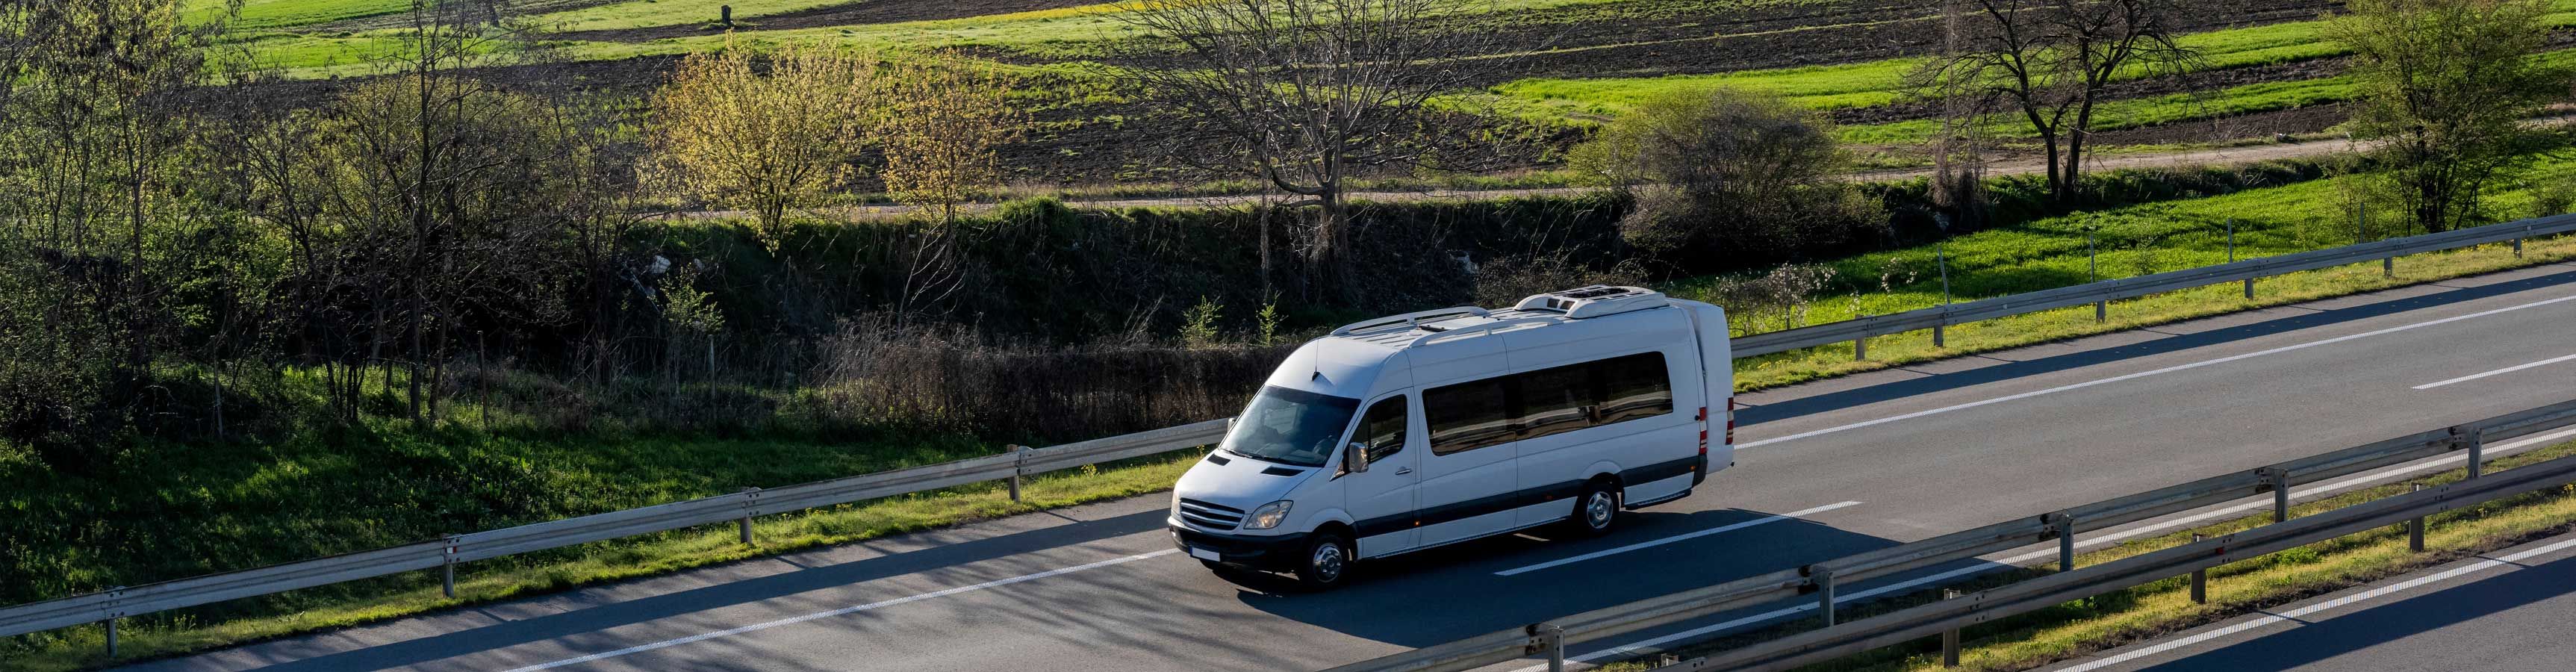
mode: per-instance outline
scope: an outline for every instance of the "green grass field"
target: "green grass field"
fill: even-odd
[[[2314,180],[2211,197],[2146,204],[2052,218],[1954,237],[1937,246],[1947,256],[1953,300],[1963,301],[2223,263],[2228,260],[2228,227],[2234,225],[2237,258],[2252,258],[2352,244],[2360,233],[2334,180]],[[2119,302],[2110,307],[2110,321],[2096,324],[2088,307],[2044,312],[1949,328],[1946,348],[1932,348],[1928,332],[1873,339],[1870,361],[1855,361],[1848,346],[1765,356],[1738,362],[1738,387],[1756,389],[1860,371],[2260,307],[2461,276],[2576,257],[2576,238],[2534,240],[2518,259],[2500,245],[2399,259],[2397,279],[2383,279],[2376,265],[2306,272],[2259,280],[2257,301],[2244,301],[2233,284]],[[1838,283],[1804,309],[1803,325],[1937,306],[1943,300],[1933,245],[1860,255],[1828,262]],[[2487,196],[2491,210],[2510,219],[2551,213],[2536,213],[2531,192],[2507,187]],[[1739,328],[1765,333],[1788,326],[1787,318],[1776,310],[1735,310],[1731,316]],[[2526,185],[2576,180],[2576,159],[2554,158],[2537,164]],[[1715,277],[1674,282],[1665,289],[1677,296],[1707,299]],[[2373,224],[2372,239],[2414,234],[2383,221]],[[2098,254],[2098,270],[2088,265],[2088,227]]]

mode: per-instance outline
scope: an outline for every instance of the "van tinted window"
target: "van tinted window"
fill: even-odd
[[[1456,384],[1427,390],[1422,395],[1432,452],[1436,455],[1445,455],[1515,440],[1517,432],[1508,404],[1504,378],[1495,378]]]
[[[1598,363],[1585,363],[1524,372],[1509,376],[1523,403],[1516,416],[1522,429],[1522,439],[1533,438],[1582,429],[1592,425],[1592,409],[1600,395],[1594,374]]]
[[[1597,412],[1598,422],[1604,424],[1662,415],[1673,411],[1673,399],[1670,378],[1662,353],[1653,352],[1624,356],[1596,362],[1605,390]]]
[[[1362,417],[1361,423],[1354,440],[1367,446],[1369,462],[1375,462],[1383,460],[1402,451],[1405,446],[1407,417],[1406,400],[1402,395],[1380,401],[1371,406]]]
[[[1601,425],[1668,414],[1674,409],[1670,376],[1661,352],[1647,352],[1428,389],[1422,397],[1434,455],[1444,455],[1516,440],[1550,435]]]

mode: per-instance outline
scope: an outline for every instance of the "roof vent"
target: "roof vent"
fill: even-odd
[[[1661,293],[1637,287],[1596,285],[1527,297],[1514,306],[1520,310],[1536,310],[1560,312],[1570,319],[1581,319],[1622,313],[1669,305],[1666,297]]]

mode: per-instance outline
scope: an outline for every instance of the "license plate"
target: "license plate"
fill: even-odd
[[[1219,553],[1211,550],[1195,548],[1191,548],[1188,552],[1193,557],[1205,560],[1214,561],[1222,561]]]

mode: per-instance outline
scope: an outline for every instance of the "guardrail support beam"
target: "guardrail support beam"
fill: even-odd
[[[753,532],[752,525],[753,519],[751,499],[757,496],[748,494],[760,491],[759,487],[745,487],[740,490],[747,495],[745,511],[738,522],[739,538],[740,543],[747,545],[753,545]]]
[[[1539,627],[1539,633],[1547,651],[1547,668],[1549,672],[1564,672],[1566,661],[1564,650],[1563,630],[1561,626],[1543,623]]]
[[[1945,325],[1935,325],[1933,328],[1933,345],[1937,348],[1941,348],[1945,347]]]
[[[454,568],[457,561],[458,546],[461,542],[459,537],[451,535],[446,538],[446,546],[442,554],[443,561],[441,566],[442,578],[442,593],[444,597],[451,599],[456,597],[454,574]]]
[[[2483,474],[2483,459],[2482,430],[2470,433],[2467,442],[2468,451],[2466,473],[2468,479],[2480,478]]]
[[[1836,624],[1835,593],[1832,572],[1830,568],[1819,565],[1813,567],[1812,580],[1817,588],[1818,609],[1825,627],[1831,627]]]
[[[2074,567],[2075,551],[2074,547],[2075,521],[2071,514],[2064,512],[2051,514],[2056,528],[2059,550],[2059,572],[2072,571]]]
[[[106,628],[106,657],[111,660],[119,657],[119,627],[118,623],[120,619],[112,617],[105,622]]]
[[[1947,668],[1954,668],[1959,666],[1961,649],[1961,632],[1959,628],[1952,628],[1942,632],[1942,667]],[[1944,589],[1944,599],[1957,599],[1960,595],[1957,589]]]
[[[2194,569],[2191,575],[2189,593],[2191,601],[2195,604],[2207,604],[2207,568]],[[2193,533],[2192,538],[2193,543],[2198,543],[2205,540],[2206,536],[2201,533]]]
[[[2412,552],[2422,552],[2424,549],[2425,517],[2418,516],[2408,521],[2409,547]],[[2410,492],[2420,492],[2425,487],[2421,482],[2411,484]]]
[[[1022,479],[1025,471],[1026,455],[1026,447],[1015,444],[1007,445],[1007,451],[1017,456],[1013,474],[1008,483],[1009,498],[1015,503],[1023,502]]]
[[[2275,523],[2285,522],[2288,518],[2290,506],[2290,485],[2287,471],[2276,467],[2267,467],[2261,470],[2261,474],[2271,488],[2274,502],[2273,519]]]

